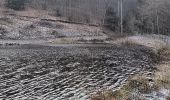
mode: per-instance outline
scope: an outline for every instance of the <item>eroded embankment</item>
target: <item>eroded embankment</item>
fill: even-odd
[[[152,72],[155,68],[152,66],[157,62],[156,56],[151,50],[143,46],[136,46],[138,45],[128,46],[125,45],[121,46],[83,46],[79,47],[77,46],[57,47],[39,46],[35,46],[25,45],[27,46],[12,47],[12,49],[9,47],[0,49],[0,98],[5,99],[53,99],[79,99],[83,100],[88,98],[90,94],[105,88],[114,90],[118,88],[125,83],[128,77],[135,74],[139,73],[143,73]]]

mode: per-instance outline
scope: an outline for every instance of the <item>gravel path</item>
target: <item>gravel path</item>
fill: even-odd
[[[0,47],[0,99],[30,100],[64,100],[70,99],[75,100],[84,100],[88,99],[90,94],[97,92],[99,90],[107,88],[115,90],[125,83],[127,79],[130,75],[147,71],[148,72],[153,70],[152,64],[154,63],[153,57],[154,57],[150,50],[141,46],[135,46],[129,48],[125,46],[124,47],[110,46],[89,46],[79,47],[75,46],[59,47],[55,47],[27,45],[15,47]]]

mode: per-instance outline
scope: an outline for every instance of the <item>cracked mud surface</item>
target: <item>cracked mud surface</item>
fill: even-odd
[[[141,46],[128,47],[106,46],[90,46],[78,47],[74,46],[60,47],[36,46],[25,45],[27,46],[6,48],[2,47],[0,49],[0,99],[33,100],[62,100],[73,99],[84,100],[88,99],[90,94],[102,89],[107,88],[112,89],[116,89],[126,82],[127,78],[131,75],[139,73],[146,71],[152,71],[153,69],[152,65],[154,62],[154,56],[149,49]]]

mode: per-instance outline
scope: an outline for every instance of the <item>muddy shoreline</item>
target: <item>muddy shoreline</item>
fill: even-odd
[[[55,46],[57,47],[49,46],[25,45],[17,47],[7,48],[0,49],[0,82],[1,86],[0,91],[0,98],[5,99],[22,99],[27,98],[40,100],[41,99],[87,99],[90,95],[90,94],[102,89],[107,88],[114,90],[119,88],[121,85],[125,84],[128,77],[135,74],[145,72],[152,72],[154,68],[152,67],[154,62],[152,52],[148,48],[141,46],[125,47],[127,46],[82,46],[64,46]]]

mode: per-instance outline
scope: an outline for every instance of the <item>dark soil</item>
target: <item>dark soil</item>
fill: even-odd
[[[89,46],[76,47],[71,46],[63,47],[50,47],[34,46],[27,45],[19,47],[9,47],[0,49],[0,99],[28,99],[34,99],[39,100],[46,99],[44,100],[55,99],[62,99],[66,100],[71,98],[80,100],[81,99],[87,99],[90,94],[104,88],[115,89],[124,84],[129,76],[139,73],[145,72],[149,72],[154,70],[153,64],[157,63],[156,62],[156,57],[152,51],[142,46],[135,46],[131,47],[121,46]]]

